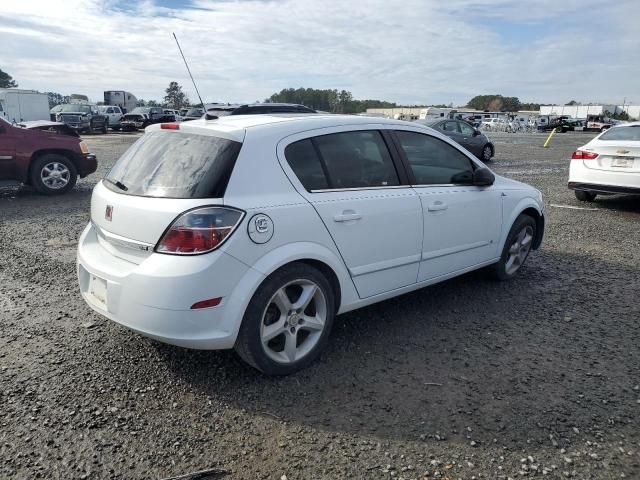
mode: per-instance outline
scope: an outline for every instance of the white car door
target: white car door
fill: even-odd
[[[424,218],[424,233],[418,282],[432,279],[457,272],[497,258],[502,221],[501,192],[492,186],[484,187],[471,185],[473,170],[478,165],[450,141],[423,132],[395,130],[395,136],[400,153],[404,157],[413,185],[421,200]]]
[[[414,284],[418,274],[422,241],[422,208],[417,194],[399,174],[382,133],[374,128],[347,131],[333,128],[291,137],[280,143],[278,151],[281,163],[297,189],[314,207],[333,239],[350,273],[360,297],[364,298]]]

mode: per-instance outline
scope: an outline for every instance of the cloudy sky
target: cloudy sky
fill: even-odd
[[[378,98],[405,104],[463,103],[476,94],[498,93],[530,101],[562,104],[572,99],[584,102],[640,103],[640,36],[638,28],[640,0],[529,0],[270,0],[106,0],[4,0],[0,2],[0,68],[13,76],[23,88],[89,95],[94,100],[101,100],[103,90],[127,89],[139,98],[160,100],[169,81],[176,80],[184,86],[191,100],[197,99],[171,34],[176,32],[205,101],[253,102],[287,87],[342,88],[352,91],[355,98]]]

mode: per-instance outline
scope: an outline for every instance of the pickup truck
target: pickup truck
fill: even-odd
[[[129,113],[125,114],[120,122],[120,128],[124,131],[134,131],[145,128],[150,125],[155,123],[176,122],[176,117],[172,114],[165,114],[163,107],[137,107]]]

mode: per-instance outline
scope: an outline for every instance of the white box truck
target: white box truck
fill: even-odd
[[[16,121],[16,122],[37,120],[49,120],[49,104],[47,94],[32,90],[12,89],[0,89],[0,116],[11,122]]]

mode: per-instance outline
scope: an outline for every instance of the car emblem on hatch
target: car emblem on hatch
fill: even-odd
[[[105,219],[108,221],[112,221],[113,206],[109,205],[107,205],[105,211]]]
[[[624,150],[619,150],[615,153],[621,154],[625,154],[629,153],[629,151],[627,150],[622,149]]]

